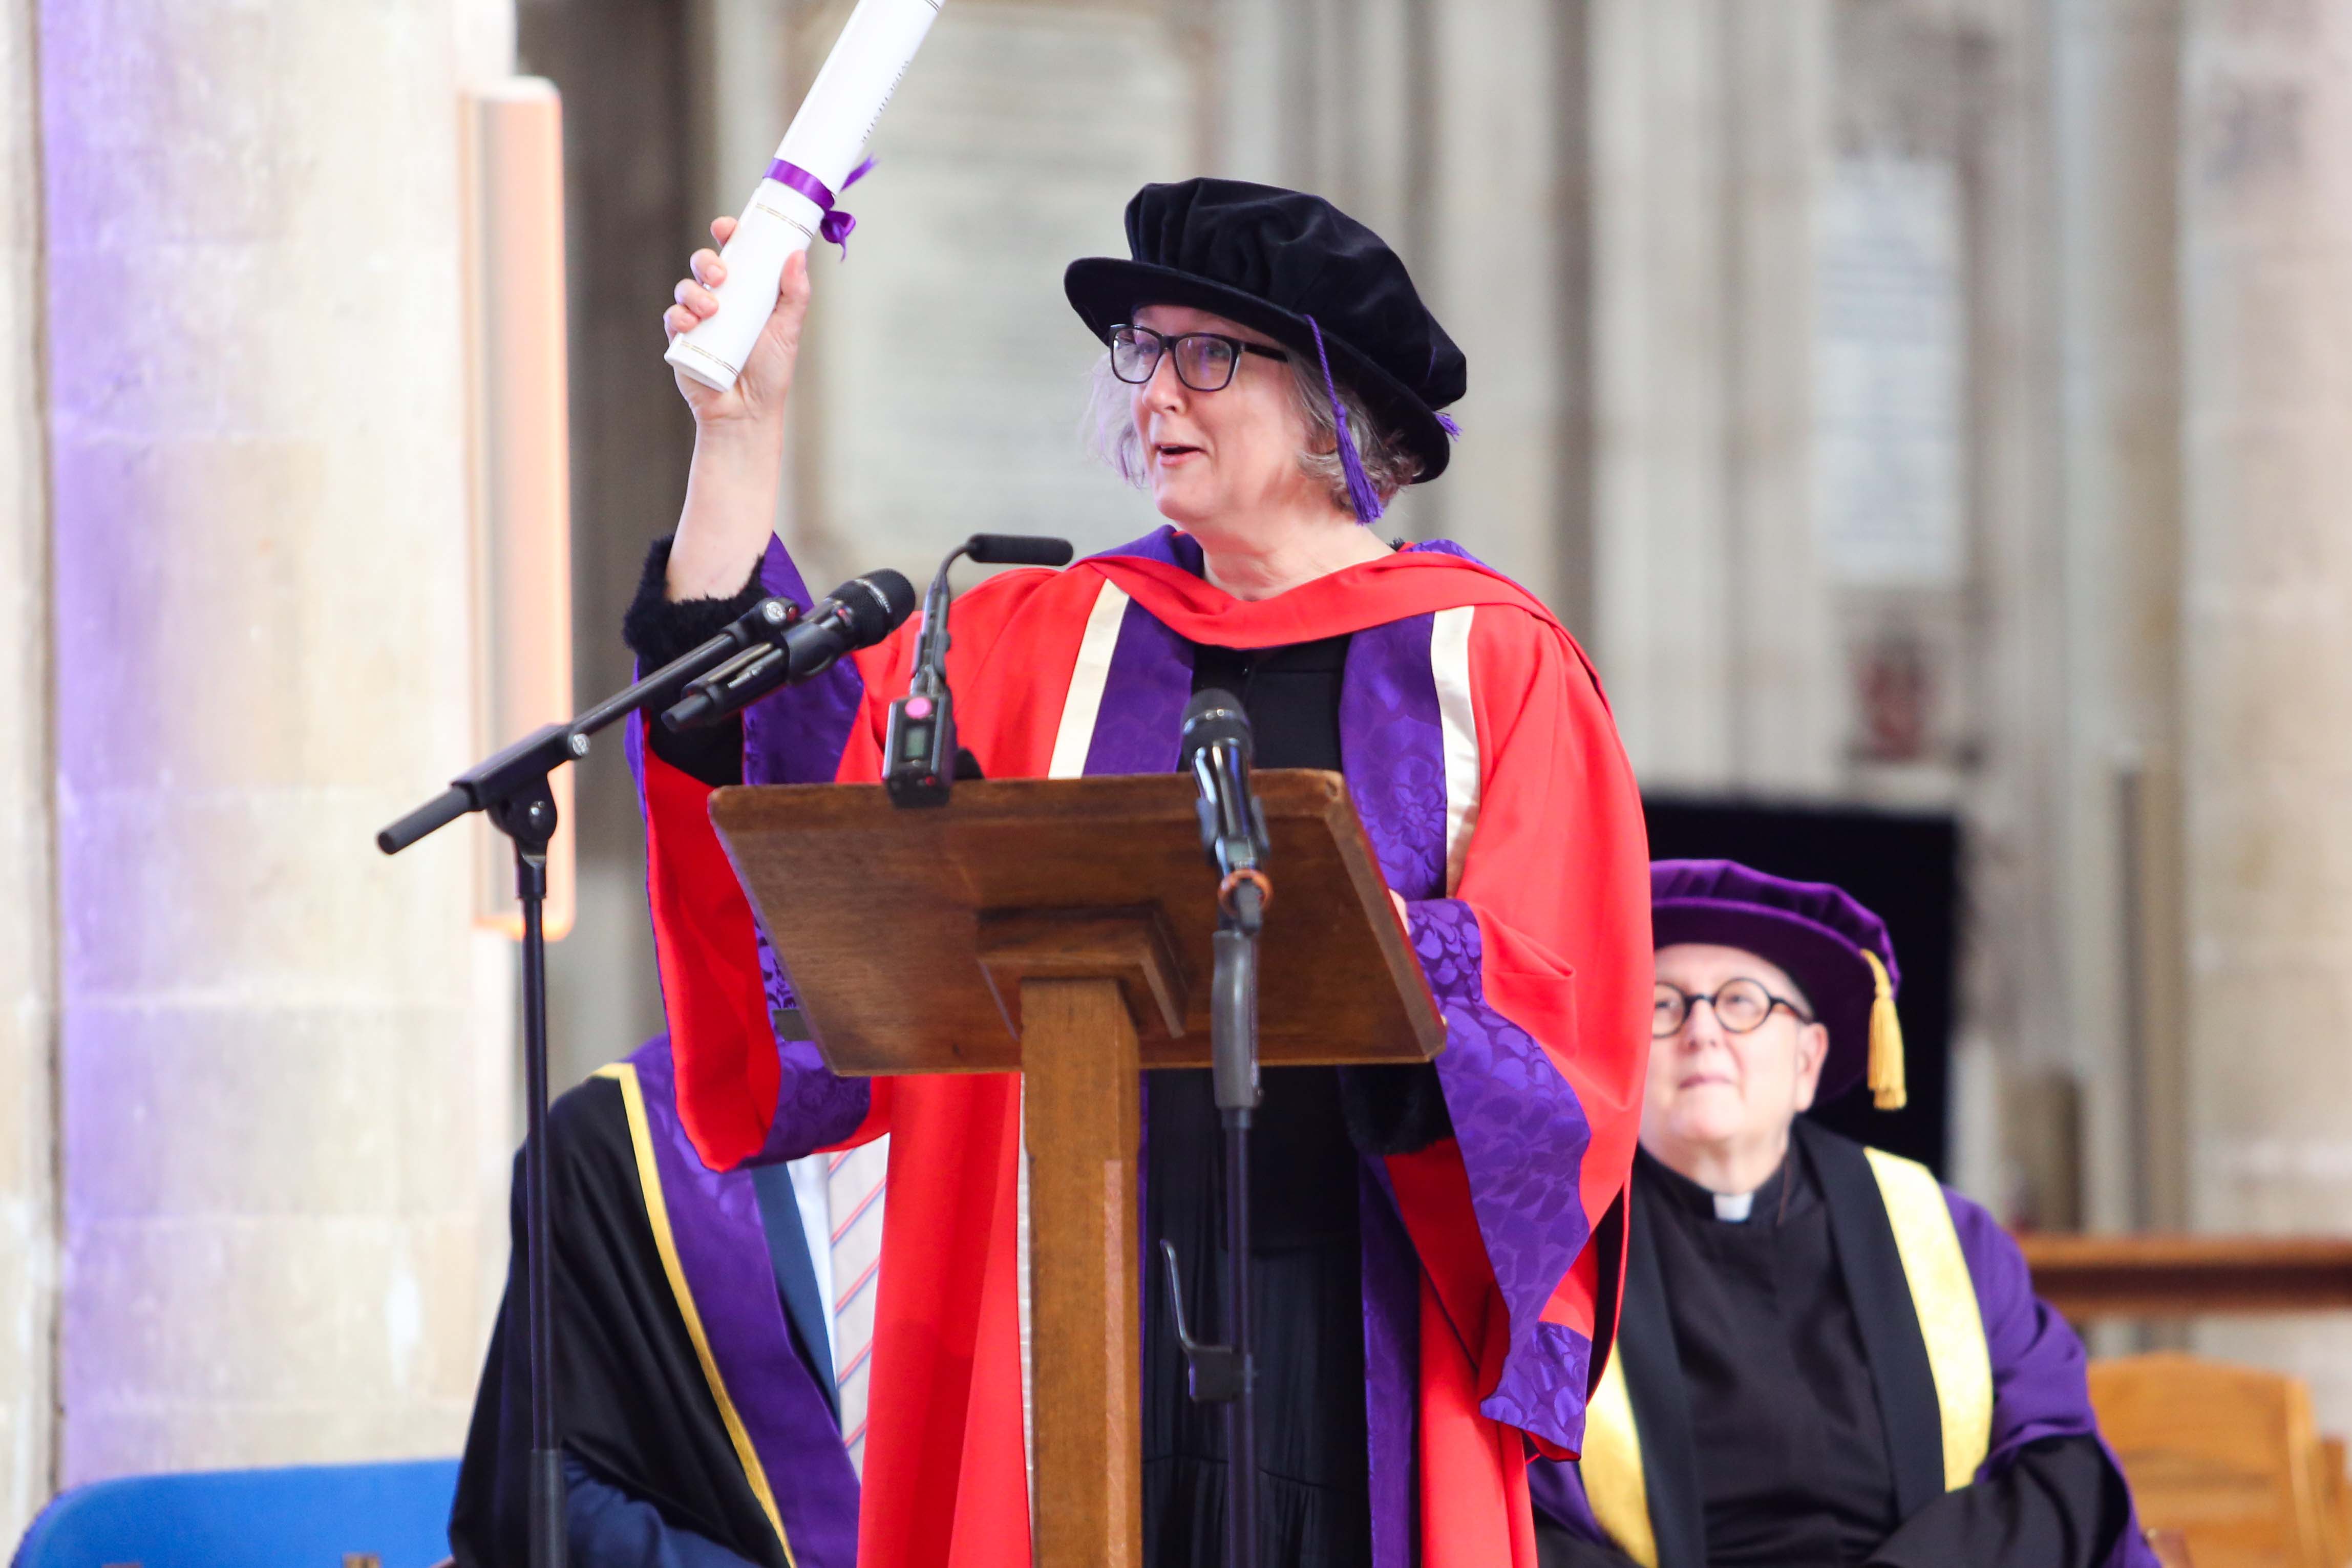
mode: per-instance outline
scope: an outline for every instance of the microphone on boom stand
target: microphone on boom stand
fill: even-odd
[[[951,692],[946,680],[945,663],[950,638],[948,625],[950,567],[964,556],[984,564],[1020,564],[1053,567],[1066,565],[1075,552],[1067,541],[1048,537],[982,533],[971,536],[943,560],[926,595],[917,662],[907,695],[891,704],[886,738],[886,788],[894,805],[935,806],[947,804],[954,779],[976,774],[960,770]]]
[[[526,1348],[530,1390],[527,1530],[530,1568],[561,1568],[568,1560],[563,1479],[553,1383],[555,1363],[547,1150],[548,1087],[544,902],[548,849],[558,818],[548,775],[556,768],[587,755],[591,736],[639,710],[674,703],[663,719],[673,729],[730,713],[779,686],[819,675],[845,653],[878,641],[906,619],[914,602],[911,585],[896,571],[852,580],[805,616],[787,599],[766,597],[707,642],[566,722],[548,723],[457,777],[446,790],[379,832],[375,842],[384,854],[395,854],[468,813],[480,810],[511,841],[522,920],[523,1043],[527,1136],[523,1155]]]
[[[821,674],[845,655],[880,642],[907,619],[915,603],[910,583],[898,572],[886,569],[847,581],[804,616],[793,619],[779,636],[748,647],[686,685],[682,697],[661,714],[661,723],[673,731],[706,725],[734,713],[782,686],[802,682]]]

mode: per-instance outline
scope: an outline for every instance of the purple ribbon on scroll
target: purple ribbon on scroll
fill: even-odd
[[[819,179],[799,166],[780,158],[772,162],[767,177],[804,195],[823,211],[818,231],[823,239],[839,247],[845,258],[846,254],[845,241],[856,226],[856,218],[847,212],[835,208],[836,195]],[[842,184],[845,192],[875,166],[875,160],[869,157],[852,170]]]

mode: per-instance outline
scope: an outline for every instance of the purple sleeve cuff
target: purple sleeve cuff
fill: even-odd
[[[824,1064],[814,1043],[804,1040],[778,1041],[782,1072],[775,1114],[761,1149],[744,1163],[748,1165],[769,1164],[797,1159],[815,1150],[841,1143],[866,1120],[871,1106],[871,1080],[864,1078],[845,1079],[834,1074]]]
[[[1591,1345],[1588,1337],[1540,1316],[1590,1239],[1579,1181],[1591,1128],[1572,1089],[1537,1040],[1491,1005],[1485,994],[1483,940],[1475,911],[1460,900],[1440,899],[1408,903],[1412,944],[1446,1025],[1446,1047],[1435,1061],[1469,1181],[1479,1231],[1509,1316],[1508,1348],[1498,1384],[1480,1407],[1486,1416],[1573,1451],[1581,1445]]]
[[[2087,1392],[2087,1355],[2079,1339],[2063,1317],[2033,1293],[2029,1268],[2011,1237],[1985,1209],[1947,1188],[1946,1200],[1976,1292],[1993,1374],[1995,1401],[1989,1454],[1979,1472],[1979,1479],[2003,1472],[2026,1445],[2053,1436],[2094,1436],[2119,1477],[2122,1468],[2098,1431]],[[2148,1545],[2134,1506],[2106,1562],[2107,1568],[2158,1568],[2158,1560]]]

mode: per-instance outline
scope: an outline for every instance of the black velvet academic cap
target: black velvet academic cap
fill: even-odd
[[[1097,340],[1150,304],[1178,305],[1208,310],[1262,331],[1312,362],[1317,349],[1308,316],[1319,326],[1334,377],[1351,388],[1421,462],[1420,481],[1436,478],[1448,464],[1450,436],[1437,411],[1465,395],[1465,358],[1422,301],[1402,261],[1374,233],[1317,195],[1237,181],[1198,178],[1176,184],[1145,185],[1129,202],[1125,216],[1131,258],[1089,258],[1073,262],[1066,272],[1066,295]]]

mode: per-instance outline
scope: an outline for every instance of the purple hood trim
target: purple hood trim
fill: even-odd
[[[856,1568],[859,1485],[830,1410],[793,1347],[777,1288],[754,1184],[748,1172],[714,1173],[701,1163],[676,1112],[672,1064],[667,1037],[658,1037],[633,1054],[675,1251],[712,1358],[772,1489],[791,1553],[802,1568]]]

